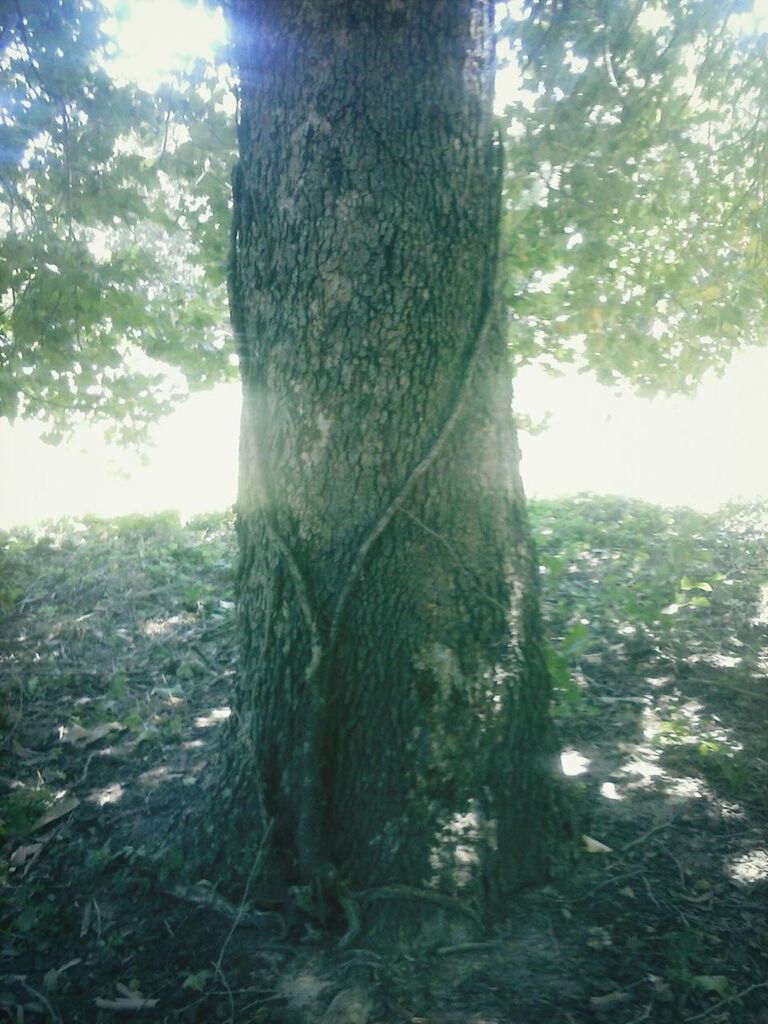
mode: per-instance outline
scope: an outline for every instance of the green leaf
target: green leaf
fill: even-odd
[[[191,974],[186,977],[181,988],[197,992],[203,992],[206,987],[208,982],[212,976],[212,971],[204,969],[196,973]]]

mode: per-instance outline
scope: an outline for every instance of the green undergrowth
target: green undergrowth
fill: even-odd
[[[565,714],[581,695],[571,673],[588,653],[610,640],[620,654],[640,657],[655,652],[660,656],[696,658],[717,663],[731,658],[757,665],[763,652],[742,636],[768,619],[768,505],[759,503],[726,505],[714,514],[701,514],[686,508],[668,509],[632,499],[584,495],[560,500],[534,500],[529,503],[529,513],[539,556],[544,605],[550,636],[550,655],[557,696],[555,714]]]
[[[583,794],[589,836],[603,851],[583,858],[576,872],[520,899],[509,925],[489,946],[401,959],[351,949],[338,956],[311,944],[293,945],[237,927],[211,901],[183,899],[185,857],[176,825],[206,772],[236,672],[234,573],[236,546],[231,512],[202,516],[182,525],[175,514],[63,521],[0,536],[0,1019],[107,1023],[128,1012],[157,1021],[299,1022],[324,1019],[334,996],[362,987],[371,999],[366,1024],[395,1021],[578,1024],[648,1020],[664,1024],[708,1018],[721,1024],[762,1024],[760,1007],[768,1005],[768,934],[760,908],[768,890],[768,505],[733,505],[709,515],[630,500],[586,495],[529,503],[538,554],[553,692],[552,707],[563,749],[563,765]]]

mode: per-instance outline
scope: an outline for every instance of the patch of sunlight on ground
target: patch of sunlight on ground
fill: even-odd
[[[646,676],[645,681],[651,686],[657,689],[659,689],[669,684],[673,677],[669,675],[664,675],[662,676]]]
[[[664,771],[656,762],[657,752],[646,748],[638,747],[634,755],[628,759],[620,769],[620,773],[630,779],[625,786],[626,790],[630,790],[649,787],[654,785],[656,780],[665,775]]]
[[[666,783],[665,787],[665,791],[668,795],[682,797],[688,799],[698,799],[706,797],[713,801],[714,797],[709,787],[704,783],[702,779],[692,776],[684,776],[680,777],[670,777]]]
[[[194,621],[194,617],[189,613],[184,613],[166,618],[158,618],[145,620],[139,627],[140,631],[146,636],[157,636],[171,631],[183,623]]]
[[[119,802],[124,794],[124,786],[118,782],[105,787],[91,792],[87,799],[101,807],[111,804]]]
[[[760,589],[758,608],[755,615],[751,620],[751,624],[756,626],[761,625],[768,625],[768,584],[763,584]]]
[[[717,811],[721,818],[725,820],[746,820],[746,811],[744,806],[740,802],[713,797],[712,801],[712,805]]]
[[[724,727],[720,719],[714,715],[705,716],[705,710],[701,701],[690,699],[680,703],[668,700],[644,707],[642,714],[642,726],[644,738],[660,747],[676,746],[683,742],[703,741],[726,747],[731,752],[737,752],[743,749],[743,745],[734,739],[730,731]]]
[[[198,716],[195,720],[195,724],[196,728],[209,728],[222,722],[230,717],[231,711],[230,707],[221,707],[213,709],[205,715]]]
[[[576,750],[572,748],[566,748],[560,754],[561,768],[564,775],[571,777],[577,776],[586,773],[590,767],[591,761]]]
[[[768,849],[759,848],[733,858],[726,864],[726,870],[730,877],[743,884],[752,884],[758,881],[768,879]]]
[[[682,659],[684,663],[689,665],[706,664],[716,668],[726,669],[738,667],[744,661],[741,657],[726,655],[716,652],[714,653],[698,654],[694,654]]]
[[[768,405],[764,400],[764,382],[768,377],[768,349],[747,349],[738,356],[721,380],[710,373],[694,399],[641,399],[597,384],[592,378],[569,372],[556,379],[530,367],[521,373],[516,383],[517,409],[539,421],[548,410],[552,413],[550,429],[537,436],[522,435],[524,481],[529,495],[547,497],[583,491],[620,494],[669,505],[684,504],[706,511],[738,496],[768,498],[768,462],[753,455],[768,447]],[[79,430],[71,442],[53,448],[40,441],[40,428],[32,423],[0,424],[0,528],[89,513],[107,516],[176,508],[184,519],[199,512],[224,509],[235,501],[240,400],[239,385],[221,385],[208,393],[195,395],[171,417],[156,426],[146,466],[135,455],[104,444],[98,430]]]
[[[600,793],[604,798],[616,801],[621,801],[625,799],[625,795],[619,791],[615,783],[611,782],[604,782],[600,788]]]
[[[149,787],[155,787],[176,777],[181,773],[173,771],[166,765],[160,765],[141,773],[138,777],[138,781],[142,784]]]

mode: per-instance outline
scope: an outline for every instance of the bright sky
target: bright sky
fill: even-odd
[[[736,497],[768,499],[768,460],[763,456],[768,448],[768,348],[750,348],[737,355],[722,379],[710,372],[694,397],[644,399],[597,384],[592,377],[569,373],[557,380],[531,368],[522,373],[517,385],[516,407],[535,419],[548,409],[552,410],[551,427],[541,435],[521,437],[524,481],[529,495],[550,496],[586,491],[627,495],[666,505],[687,505],[707,512]]]
[[[768,348],[743,352],[720,381],[710,374],[695,399],[643,400],[602,387],[588,377],[570,374],[554,379],[537,370],[527,369],[517,382],[517,409],[537,420],[550,411],[550,428],[538,437],[523,436],[523,474],[529,495],[551,496],[585,490],[634,496],[666,504],[687,504],[706,511],[735,496],[768,498],[768,404],[765,397],[768,378]],[[57,447],[44,446],[34,423],[0,424],[0,527],[89,512],[107,515],[178,507],[183,516],[230,505],[235,499],[239,397],[237,386],[221,386],[208,395],[198,395],[155,430],[155,446],[145,467],[124,451],[104,445],[97,430],[81,430],[71,443]],[[120,19],[121,60],[118,72],[138,79],[145,88],[155,88],[169,68],[223,40],[222,17],[177,0],[107,0]],[[768,0],[759,0],[760,9],[768,12]]]
[[[199,56],[207,55],[226,38],[222,11],[208,11],[200,0],[195,3],[182,3],[178,0],[104,0],[105,6],[113,12],[114,18],[107,26],[109,32],[117,37],[122,53],[110,66],[110,73],[137,81],[142,88],[152,91],[165,80],[168,72]]]
[[[550,428],[538,437],[522,436],[524,481],[529,495],[547,497],[582,491],[628,495],[667,505],[685,504],[706,511],[736,497],[768,499],[768,404],[765,400],[768,365],[768,348],[747,350],[739,355],[721,380],[710,374],[694,399],[641,399],[601,386],[588,377],[570,373],[555,379],[536,369],[525,370],[517,382],[517,408],[537,421],[550,411]],[[120,449],[104,446],[96,430],[82,430],[72,443],[54,448],[41,443],[36,425],[0,423],[0,479],[6,483],[0,494],[0,527],[89,512],[105,515],[176,508],[186,517],[200,511],[225,508],[235,500],[236,489],[239,409],[239,386],[224,384],[208,394],[197,395],[155,430],[155,446],[146,467]]]

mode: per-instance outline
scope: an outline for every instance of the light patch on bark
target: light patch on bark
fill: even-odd
[[[313,438],[310,446],[301,452],[300,457],[302,464],[308,468],[317,464],[322,456],[327,446],[332,423],[332,419],[323,415],[322,413],[318,413],[315,422],[317,431]]]
[[[335,272],[331,272],[323,275],[323,284],[326,302],[341,305],[345,305],[352,299],[353,291],[350,281],[345,277]]]
[[[306,138],[310,131],[316,131],[322,134],[329,134],[332,130],[330,122],[326,119],[322,117],[314,110],[309,110],[305,120],[300,123],[291,135],[291,143],[295,144],[302,141]]]
[[[348,221],[352,221],[356,215],[362,200],[361,194],[356,189],[350,189],[337,198],[335,210],[336,218],[340,221],[344,220]]]
[[[456,652],[440,642],[436,642],[424,647],[414,659],[415,667],[431,673],[440,685],[441,689],[446,693],[453,687],[463,689],[464,685],[463,675]]]
[[[435,838],[435,844],[430,855],[430,866],[434,873],[433,884],[439,884],[446,881],[447,875],[453,888],[460,890],[472,882],[480,862],[480,844],[485,838],[481,831],[482,815],[477,801],[471,800],[466,811],[454,814]]]

